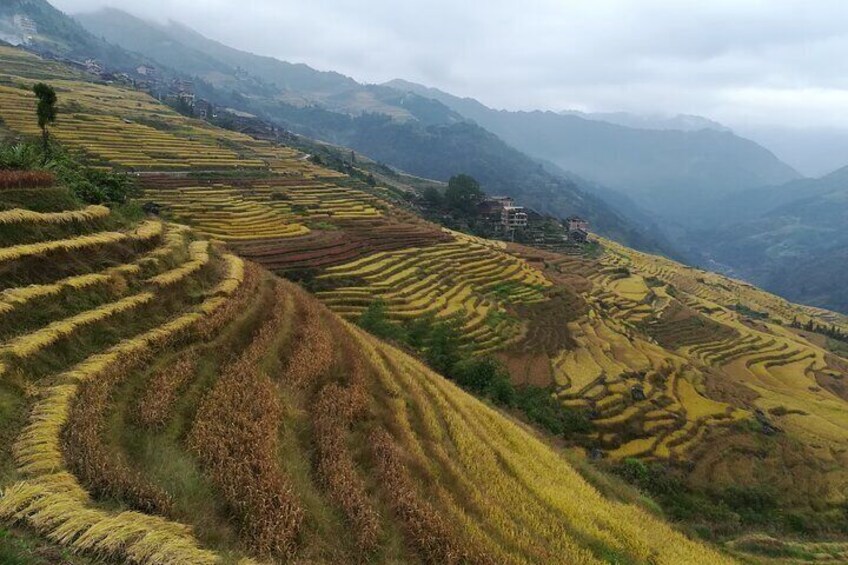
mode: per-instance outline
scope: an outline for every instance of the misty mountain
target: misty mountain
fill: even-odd
[[[488,192],[512,195],[526,205],[561,218],[574,213],[586,216],[600,232],[643,249],[676,255],[673,249],[651,226],[637,226],[573,178],[566,178],[551,171],[435,99],[386,86],[361,84],[347,77],[236,50],[209,39],[182,25],[173,22],[165,25],[148,22],[117,10],[103,10],[77,17],[93,34],[196,78],[198,93],[214,102],[246,111],[305,136],[350,148],[415,175],[444,180],[462,171],[477,178]]]
[[[748,126],[737,130],[741,134],[764,145],[770,149],[780,158],[807,176],[818,177],[834,171],[848,163],[848,129],[836,127],[812,127],[808,128],[773,126]]]
[[[113,45],[91,34],[79,23],[55,8],[45,0],[1,0],[0,9],[0,40],[5,38],[6,42],[21,46],[38,53],[83,61],[87,58],[95,58],[110,66],[125,68],[133,67],[145,62],[144,58]],[[29,39],[26,33],[14,25],[14,15],[24,15],[29,17],[36,26],[36,33]]]
[[[703,129],[711,129],[719,131],[732,131],[728,128],[717,122],[701,116],[680,114],[673,116],[632,114],[627,112],[596,112],[588,113],[575,110],[566,110],[559,113],[565,115],[572,115],[591,120],[606,122],[627,127],[642,129],[661,130],[696,131]]]
[[[727,210],[753,209],[755,202],[767,203],[769,209],[758,214],[749,213],[734,223],[718,225],[701,235],[709,257],[732,268],[736,273],[769,290],[800,302],[844,312],[848,311],[848,287],[844,284],[848,277],[848,208],[848,166],[820,179],[805,179],[774,187],[766,187],[742,193],[727,203]]]
[[[144,20],[117,9],[105,9],[75,16],[90,32],[130,51],[141,53],[162,64],[198,78],[219,89],[234,90],[248,97],[261,95],[296,106],[320,105],[324,109],[356,115],[368,112],[390,115],[399,120],[416,118],[403,104],[395,90],[375,85],[362,85],[351,78],[335,72],[318,71],[304,64],[295,64],[238,50],[207,38],[188,27],[176,22],[161,24]],[[458,116],[440,104],[441,114],[438,118],[439,122],[458,121]]]
[[[542,111],[520,112],[494,110],[473,99],[456,97],[439,90],[397,80],[386,84],[399,89],[434,98],[501,137],[508,143],[532,156],[549,161],[564,169],[622,192],[668,221],[688,224],[701,222],[700,208],[726,195],[753,187],[779,184],[800,178],[799,173],[778,159],[768,150],[727,130],[705,129],[687,131],[632,128],[593,119]]]

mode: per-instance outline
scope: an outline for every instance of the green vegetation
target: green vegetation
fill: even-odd
[[[584,411],[566,408],[555,398],[549,389],[530,385],[516,386],[511,382],[509,373],[501,363],[489,356],[479,357],[470,354],[463,350],[462,328],[465,321],[459,316],[444,320],[437,320],[432,314],[401,323],[394,322],[389,319],[385,302],[375,299],[358,319],[359,326],[380,338],[392,341],[419,355],[432,368],[476,395],[487,399],[501,407],[518,411],[530,422],[551,434],[567,438],[574,433],[588,433],[591,429],[591,423]]]
[[[633,458],[628,458],[611,466],[612,471],[657,501],[667,517],[674,521],[691,525],[697,534],[707,539],[717,540],[731,538],[754,528],[774,532],[784,536],[845,534],[848,530],[848,507],[838,507],[825,511],[812,508],[787,511],[780,508],[780,494],[767,486],[749,486],[733,485],[704,488],[693,487],[685,481],[685,470],[669,464],[657,462],[651,463]]]
[[[471,216],[476,215],[478,207],[484,196],[479,183],[472,176],[465,174],[460,174],[451,177],[448,182],[448,186],[445,192],[444,197],[445,204],[451,209],[464,216]]]
[[[732,306],[733,309],[743,315],[749,318],[754,319],[764,320],[769,318],[768,313],[755,310],[741,303],[738,303]]]
[[[101,170],[84,165],[53,140],[49,142],[48,149],[30,141],[20,141],[12,144],[0,144],[0,170],[46,170],[55,174],[59,184],[68,187],[81,201],[92,204],[126,204],[137,192],[133,180],[125,174]]]
[[[33,85],[33,91],[38,99],[37,110],[36,109],[38,125],[42,133],[42,140],[45,163],[49,153],[49,135],[48,126],[55,123],[58,111],[56,106],[57,100],[57,96],[55,90],[50,86],[42,82]]]

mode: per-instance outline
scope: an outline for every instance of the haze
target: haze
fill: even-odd
[[[230,46],[349,75],[361,81],[377,83],[399,77],[475,98],[496,108],[534,110],[625,111],[642,114],[697,114],[719,121],[762,143],[806,174],[821,174],[848,163],[848,17],[848,7],[840,0],[801,1],[723,0],[710,2],[601,0],[593,2],[550,0],[471,2],[440,0],[400,2],[385,1],[317,0],[308,3],[270,0],[209,0],[201,2],[106,0],[56,0],[55,6],[71,14],[111,6],[160,22],[172,18]]]

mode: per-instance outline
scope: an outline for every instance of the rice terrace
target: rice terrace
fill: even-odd
[[[160,100],[116,75],[107,81],[80,64],[0,44],[0,564],[387,563],[557,563],[676,564],[848,562],[848,316],[822,308],[798,305],[746,282],[623,245],[573,216],[573,228],[525,239],[482,235],[450,215],[450,190],[467,180],[457,170],[448,184],[410,175],[342,147],[299,136],[261,136],[262,119],[232,112],[227,123],[199,113],[196,99]],[[511,201],[497,202],[495,225],[549,224],[553,217],[531,218]],[[47,85],[56,94],[56,120],[39,123],[40,101],[35,84]]]

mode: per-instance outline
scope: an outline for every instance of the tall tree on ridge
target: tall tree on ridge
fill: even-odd
[[[39,127],[42,131],[42,140],[44,148],[45,162],[49,152],[49,136],[48,125],[55,123],[58,111],[56,106],[57,96],[54,88],[42,82],[33,85],[33,91],[38,99],[37,110],[38,123]]]

